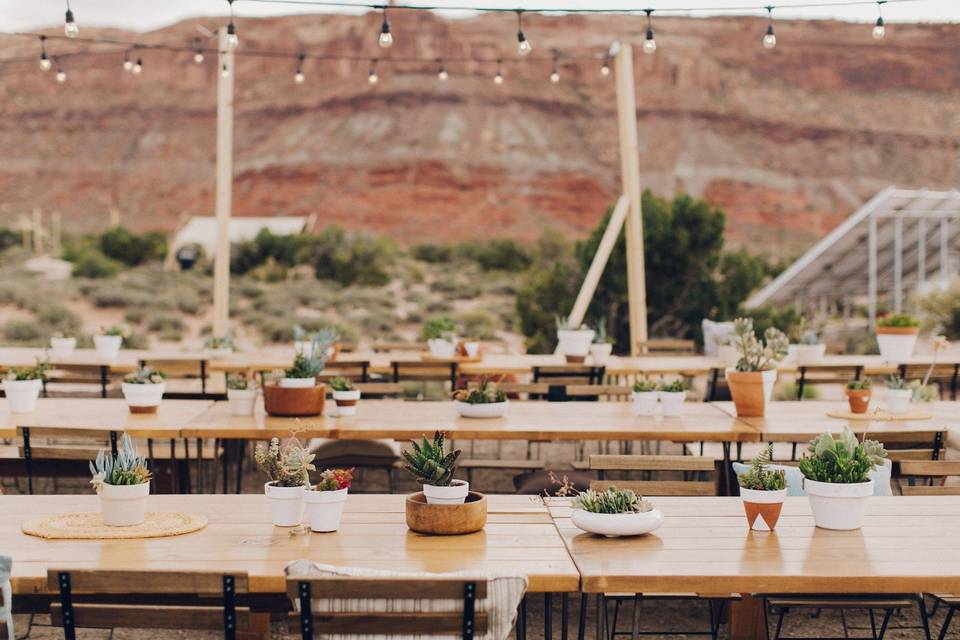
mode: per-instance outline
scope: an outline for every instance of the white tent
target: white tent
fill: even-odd
[[[231,244],[252,240],[264,227],[276,235],[290,235],[302,232],[309,226],[309,217],[236,217],[229,220],[229,239]],[[212,216],[193,216],[175,235],[170,249],[173,254],[183,246],[196,244],[202,246],[206,257],[214,257],[217,249],[217,218]]]

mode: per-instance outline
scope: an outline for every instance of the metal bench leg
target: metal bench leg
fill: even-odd
[[[944,640],[953,617],[956,607],[951,606],[948,610],[945,618],[940,632],[938,636],[938,640]]]

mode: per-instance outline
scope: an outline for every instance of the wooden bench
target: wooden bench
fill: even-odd
[[[694,340],[686,339],[655,338],[638,342],[639,350],[646,355],[696,355],[696,344]]]
[[[943,485],[946,478],[952,476],[960,476],[960,460],[930,460],[926,461],[904,461],[900,463],[901,489],[903,495],[960,495],[960,485]],[[918,485],[913,483],[917,479],[921,479],[925,483]],[[903,479],[908,480],[909,484],[903,484]]]
[[[589,469],[598,472],[598,480],[591,483],[591,489],[602,491],[614,486],[623,489],[630,489],[642,496],[717,496],[716,462],[710,457],[675,455],[608,455],[594,454],[589,456]],[[666,472],[683,476],[682,480],[610,480],[605,477],[609,471],[619,471],[644,472],[649,475]],[[709,475],[711,480],[699,479]]]
[[[437,362],[419,361],[392,361],[390,365],[392,373],[392,382],[397,383],[412,381],[423,382],[449,382],[452,389],[456,388],[458,369],[456,361],[448,361],[442,360]]]

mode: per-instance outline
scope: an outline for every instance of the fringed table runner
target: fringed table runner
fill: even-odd
[[[21,527],[23,533],[47,539],[125,539],[167,537],[181,535],[199,530],[207,525],[207,517],[200,515],[171,512],[147,512],[143,524],[123,527],[104,525],[99,512],[61,514],[32,519],[24,522]]]

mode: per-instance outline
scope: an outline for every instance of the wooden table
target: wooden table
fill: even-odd
[[[46,572],[50,567],[248,572],[251,592],[284,593],[284,566],[293,559],[308,558],[319,563],[384,570],[441,572],[470,571],[528,575],[532,592],[577,592],[580,577],[545,506],[532,496],[489,496],[488,524],[483,531],[465,536],[435,537],[411,533],[405,525],[404,495],[352,495],[348,498],[340,532],[291,536],[289,529],[271,526],[268,500],[262,495],[190,495],[186,496],[150,495],[147,510],[175,510],[206,514],[211,522],[203,531],[170,538],[101,541],[73,540],[50,541],[22,534],[19,527],[26,518],[71,511],[97,511],[99,507],[96,495],[65,495],[61,496],[0,496],[0,549],[13,557],[12,584],[16,594],[46,593]]]

